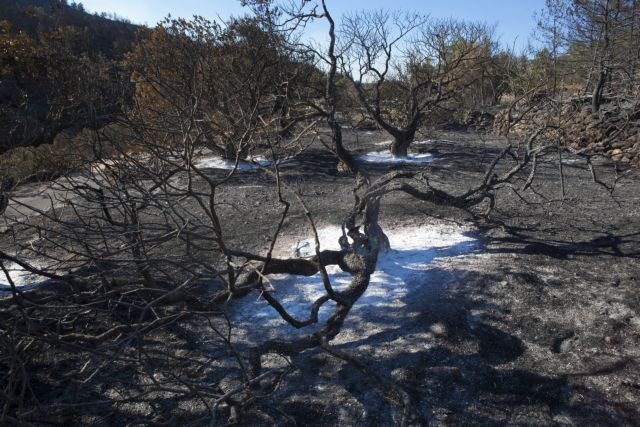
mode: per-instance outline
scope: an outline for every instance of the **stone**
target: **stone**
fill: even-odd
[[[622,160],[623,156],[624,156],[622,150],[620,149],[614,149],[608,153],[614,161],[618,161]]]
[[[445,335],[447,334],[447,330],[445,325],[439,322],[432,325],[431,324],[430,330],[433,334],[438,335]]]

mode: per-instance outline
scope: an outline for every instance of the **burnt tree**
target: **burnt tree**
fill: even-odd
[[[341,70],[351,81],[357,92],[361,106],[393,139],[390,148],[392,154],[397,157],[404,157],[419,128],[424,125],[432,123],[436,111],[450,111],[452,101],[461,95],[465,89],[477,83],[483,76],[482,68],[486,66],[492,46],[490,29],[485,24],[460,22],[453,20],[437,20],[416,14],[378,11],[359,13],[345,17],[341,30],[342,41],[344,54],[341,59]]]

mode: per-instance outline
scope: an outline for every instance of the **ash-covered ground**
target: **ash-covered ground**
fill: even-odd
[[[616,188],[612,191],[594,182],[585,161],[565,155],[563,169],[565,194],[562,198],[557,157],[542,163],[530,191],[521,197],[506,187],[497,193],[495,209],[489,219],[474,218],[471,213],[421,202],[404,195],[392,194],[383,200],[381,223],[391,239],[392,251],[381,256],[372,284],[347,319],[343,332],[333,341],[337,348],[348,351],[371,369],[407,389],[419,410],[419,424],[445,425],[637,425],[640,418],[640,209],[640,176],[604,159],[593,159],[600,180]],[[398,420],[399,408],[388,400],[380,384],[353,366],[319,349],[308,351],[290,361],[295,368],[265,401],[283,416],[272,418],[280,424],[321,425],[391,425]],[[379,132],[345,132],[348,147],[360,155],[374,176],[404,168],[426,172],[432,184],[460,193],[476,183],[505,142],[457,132],[435,134],[413,148],[413,162],[388,163],[380,153],[387,138]],[[337,160],[319,145],[281,164],[282,177],[302,194],[320,227],[323,247],[336,246],[337,229],[352,205],[353,178],[336,173]],[[248,166],[219,190],[220,216],[231,245],[251,250],[267,249],[281,211],[271,180]],[[232,339],[236,349],[242,353],[267,337],[287,337],[302,333],[282,322],[255,292],[243,300],[229,302],[224,309],[235,326]],[[275,277],[269,284],[292,312],[304,317],[318,290],[318,278]],[[296,208],[287,220],[275,253],[280,256],[304,255],[312,246],[302,210]],[[242,423],[270,423],[248,412]],[[288,363],[274,356],[265,364],[276,367]],[[339,289],[341,277],[339,271],[331,271]],[[223,176],[225,170],[212,168],[207,173]],[[211,159],[209,166],[225,167]]]
[[[634,171],[619,179],[613,192],[593,182],[585,160],[571,157],[564,159],[565,196],[562,200],[557,160],[553,157],[541,169],[524,201],[507,188],[498,194],[496,208],[489,221],[474,221],[467,213],[418,202],[407,196],[391,196],[383,204],[383,223],[395,251],[411,253],[404,266],[394,253],[381,257],[378,276],[347,321],[344,332],[334,341],[339,348],[351,351],[375,371],[389,376],[412,391],[421,408],[424,421],[438,425],[499,424],[539,425],[568,424],[635,425],[640,417],[640,377],[638,370],[640,351],[640,179]],[[301,423],[390,425],[396,416],[369,377],[318,349],[293,360],[298,369],[287,381],[287,386],[273,396],[271,401]],[[432,137],[428,144],[415,144],[414,153],[433,156],[428,164],[400,164],[370,163],[369,168],[380,174],[394,168],[425,169],[435,183],[460,192],[474,184],[502,144],[495,140],[481,141],[466,134],[443,134]],[[282,171],[292,173],[323,225],[336,227],[350,204],[350,178],[335,175],[335,162],[328,153],[310,152],[298,163],[285,163]],[[284,323],[257,297],[229,307],[230,312],[246,322],[238,333],[238,341],[249,342],[270,336],[300,333]],[[300,289],[291,296],[280,291],[294,312],[306,317],[300,301],[312,302],[314,285],[307,279],[298,282]],[[378,152],[384,136],[376,134],[349,141],[362,154]],[[624,171],[604,160],[595,163],[599,178],[611,185]],[[292,253],[305,242],[299,221],[290,224],[289,239],[281,246]],[[228,196],[237,204],[242,197],[256,203],[261,188],[248,186],[249,177],[242,175],[246,192]],[[246,237],[263,236],[248,218],[236,226],[246,231]],[[263,202],[254,219],[264,218]]]

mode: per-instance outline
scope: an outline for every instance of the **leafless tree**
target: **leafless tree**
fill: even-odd
[[[568,59],[587,65],[587,84],[584,90],[590,90],[592,111],[597,112],[602,104],[604,93],[608,91],[615,90],[615,86],[628,87],[637,79],[634,72],[637,68],[638,12],[638,3],[634,1],[616,0],[576,0],[564,3],[567,12],[565,24],[567,28],[569,48],[578,54]]]
[[[357,91],[362,107],[393,139],[390,149],[394,156],[404,157],[420,126],[429,124],[429,120],[438,110],[447,109],[447,103],[461,95],[464,89],[477,82],[483,74],[479,69],[485,65],[491,45],[491,32],[487,26],[479,23],[466,23],[453,20],[436,20],[421,15],[396,12],[377,11],[373,12],[363,12],[346,17],[341,28],[342,42],[345,46],[341,66],[342,71],[352,82]]]

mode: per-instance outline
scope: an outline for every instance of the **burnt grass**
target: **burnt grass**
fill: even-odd
[[[401,194],[388,195],[382,203],[382,226],[452,222],[472,226],[478,242],[472,252],[472,260],[432,270],[427,283],[405,296],[403,309],[376,310],[358,321],[379,325],[361,336],[336,341],[336,347],[349,352],[375,372],[393,380],[408,391],[418,411],[416,424],[454,425],[640,425],[640,175],[601,157],[593,160],[600,179],[609,185],[616,184],[613,191],[593,182],[586,162],[570,156],[564,163],[565,197],[561,197],[557,159],[543,161],[531,189],[523,199],[507,188],[498,191],[495,208],[488,220],[471,213],[421,202]],[[247,409],[241,424],[318,425],[390,425],[397,422],[400,410],[378,382],[351,365],[320,350],[309,350],[291,360],[294,367],[278,388],[259,403],[260,412]],[[478,182],[494,155],[503,147],[503,140],[460,132],[443,132],[431,135],[432,143],[413,146],[416,151],[434,153],[434,161],[426,165],[367,165],[374,177],[397,168],[427,172],[431,183],[459,193]],[[258,251],[266,248],[282,211],[273,191],[263,191],[274,182],[256,172],[243,171],[220,189],[219,202],[226,234],[232,245]],[[284,180],[302,194],[319,224],[339,224],[352,205],[353,178],[337,173],[335,157],[318,144],[281,166]],[[389,138],[382,134],[345,131],[346,146],[359,153],[385,149],[373,143]],[[282,232],[291,234],[304,224],[303,212],[295,206]],[[198,345],[197,329],[184,332],[193,347]],[[125,418],[107,418],[108,423],[121,421]],[[210,170],[212,176],[224,172]]]

